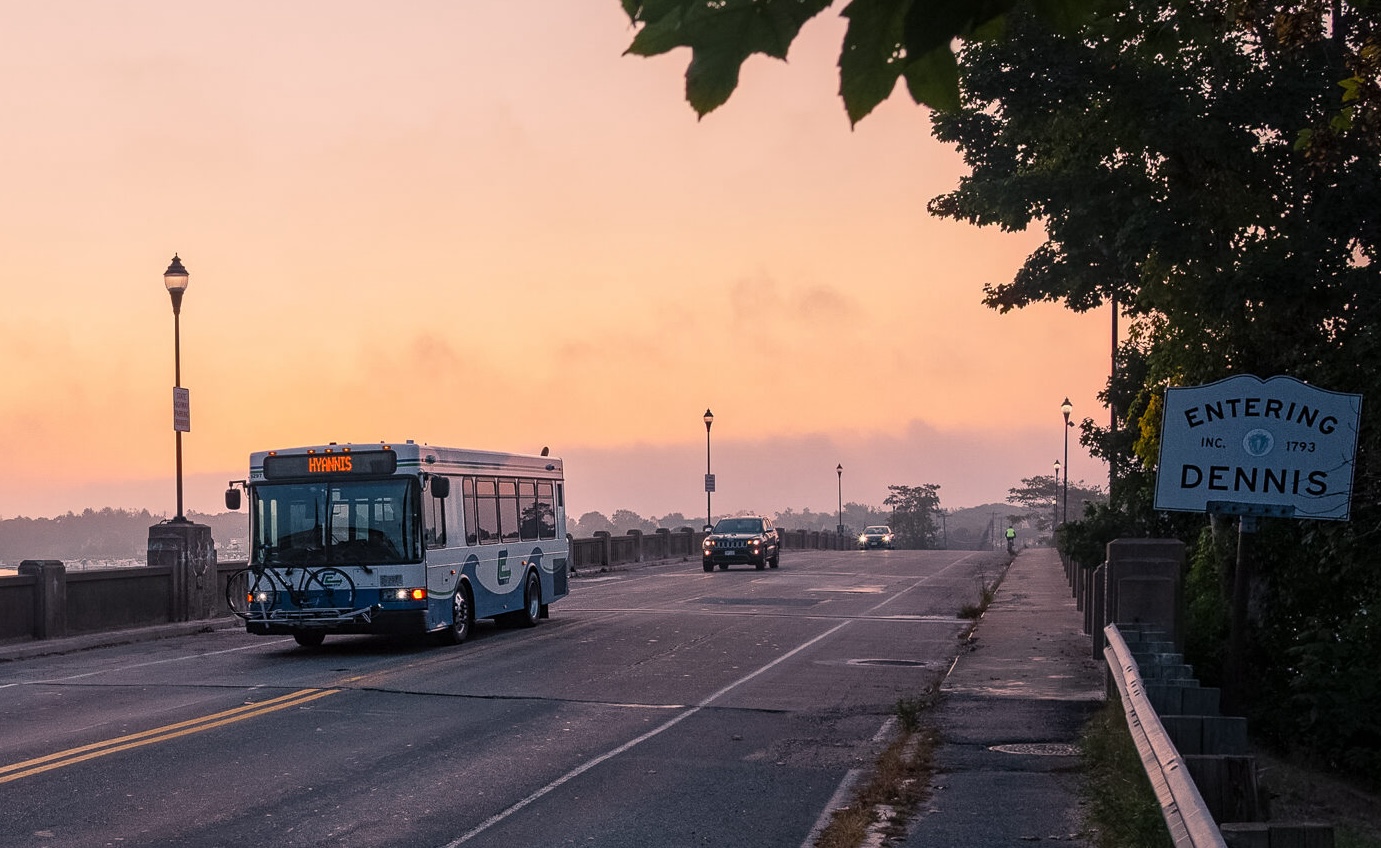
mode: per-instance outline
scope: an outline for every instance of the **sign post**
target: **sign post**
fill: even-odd
[[[1166,389],[1155,500],[1155,509],[1239,516],[1239,527],[1224,692],[1229,708],[1240,711],[1243,705],[1250,570],[1250,540],[1261,516],[1348,521],[1362,396],[1327,391],[1283,375],[1264,380],[1250,375],[1237,375],[1205,386]]]

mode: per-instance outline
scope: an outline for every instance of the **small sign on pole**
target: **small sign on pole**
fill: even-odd
[[[711,493],[715,492],[715,475],[708,473],[705,476],[705,490],[707,493]]]
[[[175,432],[190,432],[190,404],[189,389],[181,387],[174,387],[173,396],[174,428]]]
[[[1362,396],[1322,390],[1292,377],[1278,376],[1265,380],[1249,375],[1239,375],[1202,386],[1166,389],[1155,503],[1157,510],[1291,515],[1297,518],[1348,520]]]

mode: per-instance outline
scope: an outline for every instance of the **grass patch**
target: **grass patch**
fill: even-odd
[[[849,805],[836,811],[814,844],[814,848],[858,848],[871,833],[879,833],[887,839],[904,836],[907,823],[918,806],[929,795],[934,753],[938,740],[935,729],[921,726],[920,717],[929,702],[919,699],[900,699],[896,708],[900,731],[879,758],[873,771],[858,787]]]
[[[1158,802],[1127,727],[1125,715],[1119,699],[1109,699],[1084,727],[1079,741],[1084,768],[1081,794],[1086,810],[1086,828],[1100,848],[1172,848],[1172,842]]]
[[[975,620],[982,616],[993,600],[997,589],[998,581],[990,583],[983,583],[980,587],[979,600],[977,604],[967,603],[961,606],[957,617]]]

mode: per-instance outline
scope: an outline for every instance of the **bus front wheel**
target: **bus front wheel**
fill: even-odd
[[[325,636],[325,632],[320,630],[299,630],[294,632],[293,636],[298,645],[309,648],[316,648],[321,646],[324,642]]]
[[[473,608],[467,587],[463,584],[457,586],[452,602],[452,621],[440,634],[443,641],[449,644],[458,645],[465,641],[471,631],[474,619]]]

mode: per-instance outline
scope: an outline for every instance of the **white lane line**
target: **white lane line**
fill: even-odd
[[[831,636],[853,622],[845,621],[824,632],[749,674],[713,693],[695,705],[661,725],[597,757],[586,762],[485,821],[448,844],[443,848],[457,848],[573,779],[595,767],[664,732],[697,713],[725,695],[817,643]]]

